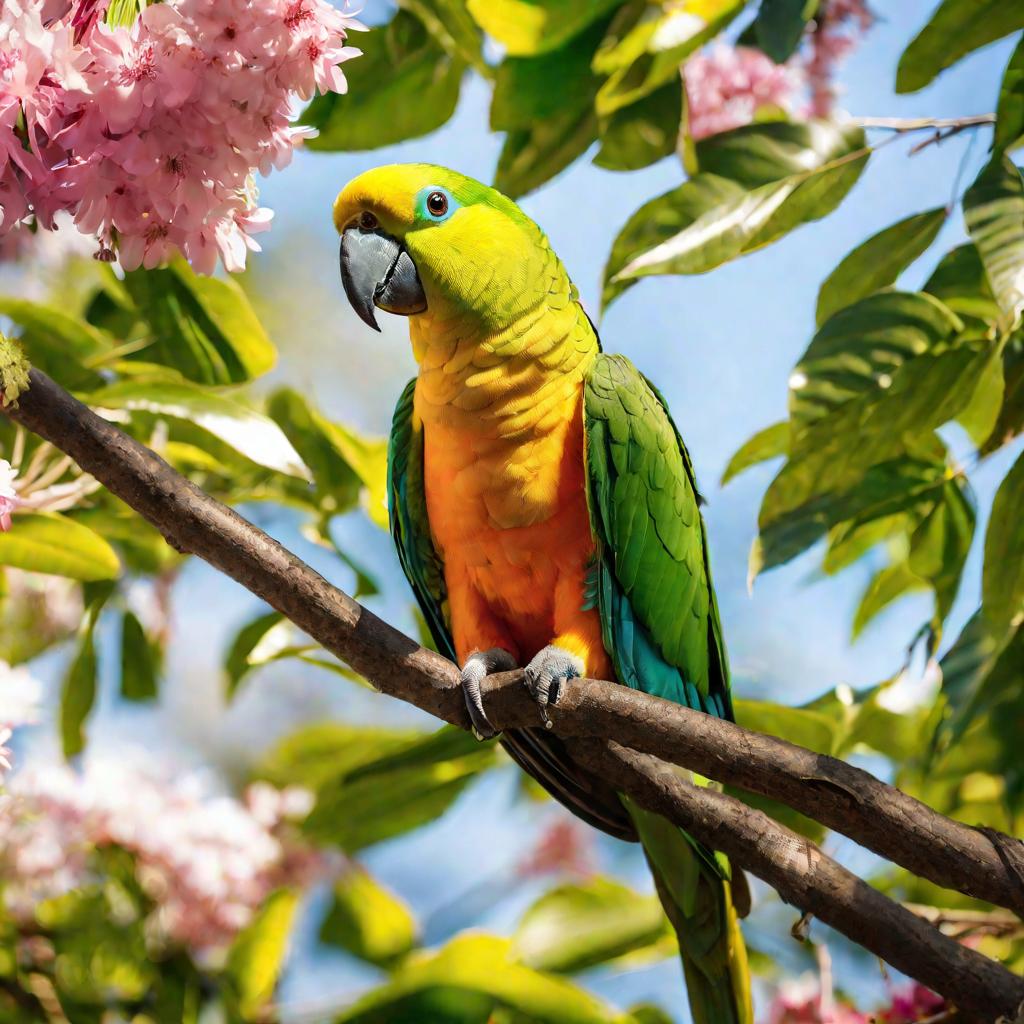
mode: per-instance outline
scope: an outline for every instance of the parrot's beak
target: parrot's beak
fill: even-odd
[[[380,331],[374,312],[374,306],[388,312],[405,315],[423,312],[427,307],[426,297],[414,263],[406,250],[398,240],[380,230],[367,230],[353,224],[343,231],[340,250],[341,277],[346,295],[355,312],[369,326],[375,330]]]

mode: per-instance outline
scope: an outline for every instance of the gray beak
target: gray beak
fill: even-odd
[[[403,316],[423,312],[427,307],[427,301],[414,263],[406,250],[396,239],[380,230],[366,231],[355,225],[343,230],[340,251],[341,277],[347,298],[358,316],[374,330],[380,330],[375,317],[374,307]]]

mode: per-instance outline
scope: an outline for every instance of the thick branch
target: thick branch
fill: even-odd
[[[442,657],[425,650],[349,598],[257,528],[195,487],[149,450],[72,398],[44,375],[33,370],[30,389],[10,416],[60,448],[157,527],[175,548],[197,554],[259,596],[384,691],[464,728],[468,725],[454,667]],[[776,887],[788,899],[829,923],[904,972],[918,978],[983,1020],[1014,1013],[1024,997],[1024,982],[976,952],[956,945],[931,928],[925,942],[919,921],[827,858],[820,850],[729,796],[681,783],[666,764],[616,746],[606,751],[601,741],[574,740],[582,757],[599,760],[607,776],[646,805],[653,806]],[[589,681],[570,690],[557,709],[556,723],[561,732],[607,736],[648,749],[658,748],[713,777],[725,778],[722,768],[734,760],[727,746],[771,740],[692,712],[678,719],[672,737],[652,723],[683,710],[607,682]],[[513,677],[498,681],[491,694],[496,725],[536,724],[536,711]],[[713,754],[719,768],[708,770],[697,761],[695,739],[719,724],[737,732],[722,734]],[[980,861],[992,863],[992,851],[974,845],[962,852],[972,870],[939,883],[964,889]],[[812,778],[804,806],[817,818],[821,790],[832,791]],[[917,858],[923,866],[947,840],[935,833]],[[785,774],[773,759],[761,791],[787,799],[771,785],[771,777]],[[957,843],[966,827],[934,815]],[[797,752],[800,757],[818,757],[784,743],[773,754]],[[637,702],[634,712],[625,704],[623,720],[613,708],[619,699]],[[1014,873],[1004,866],[1006,893],[1012,892]],[[894,799],[905,796],[865,776]],[[794,771],[789,786],[797,789],[798,771]]]

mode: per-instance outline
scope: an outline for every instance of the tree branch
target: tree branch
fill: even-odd
[[[786,898],[983,1020],[1015,1015],[1024,998],[1024,981],[973,950],[961,947],[839,866],[815,846],[730,796],[683,782],[666,764],[619,742],[675,758],[705,774],[778,797],[857,838],[861,831],[887,856],[910,858],[920,871],[939,861],[940,884],[975,892],[982,877],[987,899],[1020,907],[1021,843],[1004,836],[994,843],[848,765],[606,682],[588,680],[569,688],[553,714],[557,730],[570,738],[574,753],[645,805],[662,813],[776,888]],[[7,414],[55,445],[157,527],[175,549],[196,554],[259,596],[382,690],[463,728],[469,727],[454,665],[395,630],[328,582],[271,538],[189,482],[148,449],[77,401],[42,373],[32,371],[30,388]],[[514,673],[491,682],[487,705],[497,726],[537,725],[537,712]],[[886,827],[871,830],[864,825],[894,802],[899,809]],[[903,834],[898,843],[886,839],[887,829]],[[756,770],[742,764],[748,756],[760,764]]]

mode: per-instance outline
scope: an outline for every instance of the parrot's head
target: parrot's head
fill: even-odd
[[[538,227],[511,200],[494,189],[450,169],[428,164],[387,165],[361,174],[343,188],[334,205],[334,222],[341,235],[341,272],[345,293],[358,316],[378,331],[374,308],[434,322],[458,322],[469,330],[492,333],[509,327],[553,290],[567,293],[572,287]]]

